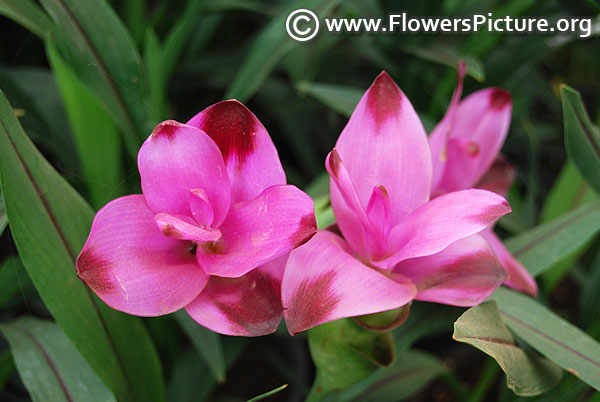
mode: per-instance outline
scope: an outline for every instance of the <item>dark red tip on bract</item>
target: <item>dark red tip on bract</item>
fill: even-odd
[[[158,124],[153,131],[151,135],[152,138],[156,139],[164,136],[165,137],[171,140],[175,137],[176,132],[178,128],[184,126],[183,124],[178,122],[174,120],[167,120]]]
[[[501,89],[494,89],[490,94],[490,107],[493,109],[500,110],[502,109],[511,103],[511,95],[508,91]]]
[[[313,278],[306,279],[298,286],[291,299],[287,311],[285,312],[286,322],[289,332],[293,335],[312,327],[327,319],[339,302],[339,297],[335,295],[331,289],[335,278],[335,271],[329,271]]]
[[[328,163],[330,172],[336,180],[339,176],[339,171],[341,163],[341,158],[339,154],[335,148],[331,151],[331,152],[328,159]]]
[[[243,162],[246,157],[254,152],[255,148],[255,138],[259,123],[255,116],[241,103],[236,100],[226,100],[218,103],[206,109],[204,118],[199,127],[213,139],[219,148],[226,163],[231,156],[236,156],[237,162]]]
[[[371,114],[375,122],[377,128],[389,118],[398,114],[400,110],[402,97],[402,92],[390,76],[384,71],[376,77],[366,94],[366,104],[367,112]]]
[[[76,269],[78,277],[96,292],[100,292],[103,293],[112,291],[115,287],[112,280],[112,277],[109,271],[110,263],[104,260],[94,253],[94,249],[88,248],[83,250],[76,260]]]

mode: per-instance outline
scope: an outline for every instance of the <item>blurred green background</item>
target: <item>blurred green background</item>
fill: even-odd
[[[594,197],[573,167],[566,162],[559,86],[564,83],[580,91],[591,119],[600,124],[600,7],[597,0],[423,0],[419,1],[333,0],[280,1],[252,0],[190,0],[66,1],[74,6],[65,14],[60,0],[0,0],[0,85],[27,133],[46,158],[96,209],[120,195],[141,191],[135,159],[137,150],[156,123],[166,119],[185,121],[206,107],[223,99],[236,98],[246,104],[266,127],[278,149],[289,182],[311,190],[312,195],[322,195],[322,185],[307,186],[324,173],[324,157],[331,150],[357,100],[381,69],[387,71],[410,99],[428,131],[441,119],[454,88],[456,62],[464,59],[470,67],[463,94],[493,85],[510,90],[514,103],[512,126],[502,152],[519,172],[509,198],[514,212],[500,223],[503,236],[516,234],[554,217]],[[303,335],[291,338],[283,330],[275,336],[252,340],[222,337],[228,369],[226,384],[218,385],[173,316],[145,320],[159,351],[167,384],[167,395],[172,401],[243,400],[288,382],[291,386],[272,400],[302,400],[312,382],[313,370]],[[404,11],[413,16],[463,16],[493,11],[496,16],[539,16],[551,19],[586,16],[592,18],[596,34],[583,41],[575,33],[514,35],[506,34],[332,34],[322,31],[313,41],[301,43],[289,39],[283,24],[290,11],[302,7],[312,9],[321,17],[376,17]],[[451,325],[459,310],[447,309],[447,327],[433,331],[418,341],[419,348],[432,352],[452,370],[426,372],[422,378],[436,381],[424,390],[417,387],[406,395],[416,401],[489,400],[514,401],[499,371],[477,350],[450,341]],[[561,314],[598,337],[598,308],[586,306],[580,297],[599,241],[595,239],[571,259],[546,272],[541,279],[542,299]],[[50,317],[23,271],[11,288],[2,289],[0,320],[6,321],[23,314]],[[15,371],[5,342],[0,340],[0,401],[28,400],[28,395]],[[578,400],[590,396],[590,389],[566,375],[561,386],[539,400]],[[8,264],[18,264],[15,247],[2,210],[0,220],[3,267],[0,275],[8,275]]]

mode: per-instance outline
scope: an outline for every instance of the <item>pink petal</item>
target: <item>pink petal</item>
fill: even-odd
[[[486,299],[492,292],[506,280],[507,275],[494,253],[483,238],[478,235],[472,235],[453,243],[441,252],[428,256],[406,260],[397,265],[393,272],[406,276],[414,282],[418,289],[417,300],[460,306],[471,306],[479,303]]]
[[[446,153],[447,142],[451,133],[460,99],[462,94],[463,84],[467,69],[465,62],[459,61],[457,68],[457,85],[452,96],[451,101],[444,117],[431,133],[429,137],[429,142],[432,154],[433,169],[432,192],[435,193],[444,173],[448,157]]]
[[[314,234],[317,228],[312,199],[302,191],[291,185],[280,185],[267,188],[263,193],[253,200],[239,202],[231,208],[225,222],[219,227],[223,237],[217,242],[205,243],[199,247],[197,255],[198,261],[207,274],[225,277],[239,277],[271,259],[286,253],[304,242]]]
[[[165,213],[160,213],[154,216],[154,219],[159,229],[163,235],[174,239],[187,240],[198,242],[215,241],[221,239],[221,233],[218,229],[210,228],[202,228],[188,221],[189,218],[182,216],[177,216]]]
[[[224,278],[212,276],[203,292],[191,303],[185,309],[191,317],[200,324],[216,332],[228,335],[251,336],[260,336],[269,334],[274,332],[280,323],[283,309],[281,303],[281,281],[283,274],[283,270],[289,254],[284,255],[268,262],[248,273],[238,278]]]
[[[477,144],[478,150],[476,167],[472,169],[457,169],[457,171],[464,171],[462,178],[448,178],[452,173],[447,171],[448,165],[456,163],[463,163],[462,159],[452,160],[449,154],[446,163],[446,170],[434,192],[441,193],[472,187],[480,180],[490,167],[498,155],[508,132],[510,124],[512,108],[511,94],[506,91],[496,88],[486,88],[470,95],[463,100],[458,107],[449,138],[463,138]],[[457,187],[456,183],[461,183],[461,187]]]
[[[367,215],[378,233],[382,233],[385,241],[391,225],[390,220],[391,220],[392,208],[388,193],[385,187],[381,185],[374,187],[366,211]]]
[[[266,188],[273,185],[286,184],[286,178],[275,147],[267,131],[255,115],[242,104],[235,100],[226,100],[210,106],[192,118],[187,124],[200,128],[212,138],[219,148],[223,156],[231,184],[232,203],[253,199],[260,195]]]
[[[319,231],[311,240],[291,253],[286,268],[282,284],[282,296],[285,320],[289,331],[292,335],[323,323],[343,318],[385,311],[400,307],[411,301],[417,292],[412,283],[398,283],[373,269],[363,264],[350,254],[349,247],[342,238],[328,231]]]
[[[382,72],[365,93],[340,136],[336,144],[336,148],[348,171],[362,205],[367,206],[374,186],[383,185],[387,190],[392,208],[391,224],[397,223],[401,217],[423,204],[429,199],[432,175],[432,161],[426,134],[420,120],[408,99],[386,72]],[[332,204],[335,211],[338,207],[333,200]]]
[[[460,190],[472,187],[472,174],[478,167],[480,160],[479,155],[480,151],[477,143],[465,138],[458,137],[456,138],[451,138],[447,141],[445,153],[448,162],[443,164],[445,168],[440,182],[436,190],[435,195],[442,194],[448,192]]]
[[[206,194],[214,213],[214,219],[213,226],[218,227],[226,215],[230,202],[230,187],[226,169],[220,152],[215,143],[203,132],[197,128],[169,120],[159,124],[141,147],[138,157],[138,165],[141,177],[141,184],[146,201],[151,209],[156,213],[163,212],[191,216],[190,203],[192,196],[190,190],[202,189]]]
[[[489,245],[494,251],[508,274],[508,279],[504,284],[518,291],[523,292],[533,297],[537,297],[538,289],[537,285],[534,279],[524,266],[517,260],[513,256],[506,248],[500,239],[490,229],[486,229],[479,234],[487,241]]]
[[[391,269],[400,261],[410,258],[421,257],[437,253],[448,247],[451,243],[481,231],[512,210],[504,198],[489,191],[472,189],[450,193],[437,197],[413,212],[398,225],[391,230],[389,242],[391,250],[398,250],[388,258],[372,263],[383,269]]]
[[[190,191],[191,195],[190,200],[190,210],[193,217],[196,222],[200,225],[205,226],[209,226],[213,223],[214,219],[214,212],[211,206],[206,193],[203,189],[194,189]]]
[[[119,198],[109,203],[98,212],[93,222],[90,235],[76,263],[78,276],[107,304],[113,308],[131,314],[143,316],[156,316],[170,313],[180,309],[197,297],[207,283],[208,278],[197,263],[192,242],[171,239],[164,236],[159,230],[153,219],[154,214],[146,204],[143,195],[133,195]]]
[[[365,209],[357,193],[349,174],[336,149],[333,149],[326,159],[326,168],[330,175],[331,200],[334,212],[339,228],[348,242],[357,253],[363,257],[369,259],[380,257],[386,248],[384,241],[384,233],[380,231],[374,226]]]
[[[516,174],[514,167],[509,163],[500,155],[496,159],[490,168],[476,186],[478,188],[492,191],[501,195],[506,196],[511,186]]]

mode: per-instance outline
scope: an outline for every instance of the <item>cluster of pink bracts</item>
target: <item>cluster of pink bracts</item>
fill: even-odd
[[[109,203],[96,214],[89,237],[77,261],[77,273],[110,307],[138,316],[159,316],[184,308],[196,322],[214,331],[230,335],[256,336],[274,333],[283,316],[292,335],[325,322],[400,308],[415,299],[459,306],[472,306],[482,301],[502,283],[534,296],[538,288],[529,274],[510,254],[490,229],[496,220],[511,211],[504,196],[514,177],[513,169],[498,156],[509,127],[512,105],[509,93],[493,88],[481,90],[460,101],[465,66],[459,65],[459,82],[446,115],[428,138],[408,98],[385,72],[378,76],[362,98],[325,163],[331,178],[331,201],[338,227],[317,231],[312,199],[287,181],[276,150],[265,128],[245,106],[232,99],[209,107],[184,124],[173,121],[159,123],[137,155],[143,194],[121,197]]]

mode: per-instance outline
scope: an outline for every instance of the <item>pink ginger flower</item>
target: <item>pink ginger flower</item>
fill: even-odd
[[[475,305],[492,293],[507,277],[495,254],[484,239],[477,234],[511,210],[503,196],[485,190],[471,189],[448,193],[431,199],[433,170],[431,153],[426,133],[409,100],[390,77],[384,72],[378,76],[362,98],[327,159],[326,166],[331,178],[331,203],[342,237],[330,231],[319,231],[309,242],[293,251],[289,257],[282,284],[284,315],[289,331],[293,334],[329,321],[390,310],[404,306],[414,299],[461,306]]]
[[[231,335],[258,336],[274,332],[282,318],[280,285],[286,260],[290,250],[304,242],[316,232],[313,201],[293,185],[288,185],[276,149],[263,125],[245,106],[234,100],[217,103],[201,112],[185,124],[170,120],[160,123],[141,147],[138,159],[143,194],[125,196],[110,202],[98,212],[93,222],[90,235],[77,260],[77,274],[107,304],[117,310],[140,316],[159,316],[184,308],[195,321],[214,331]]]
[[[507,91],[497,88],[487,88],[474,92],[461,101],[462,88],[467,66],[462,61],[457,68],[458,82],[447,111],[444,117],[431,133],[429,140],[433,157],[433,175],[432,194],[441,195],[449,192],[471,188],[481,188],[493,191],[503,196],[507,194],[515,175],[514,169],[499,154],[509,129],[512,109],[511,95]],[[480,233],[495,252],[508,274],[508,279],[505,284],[517,290],[536,297],[538,289],[535,281],[523,265],[514,258],[490,227]]]

